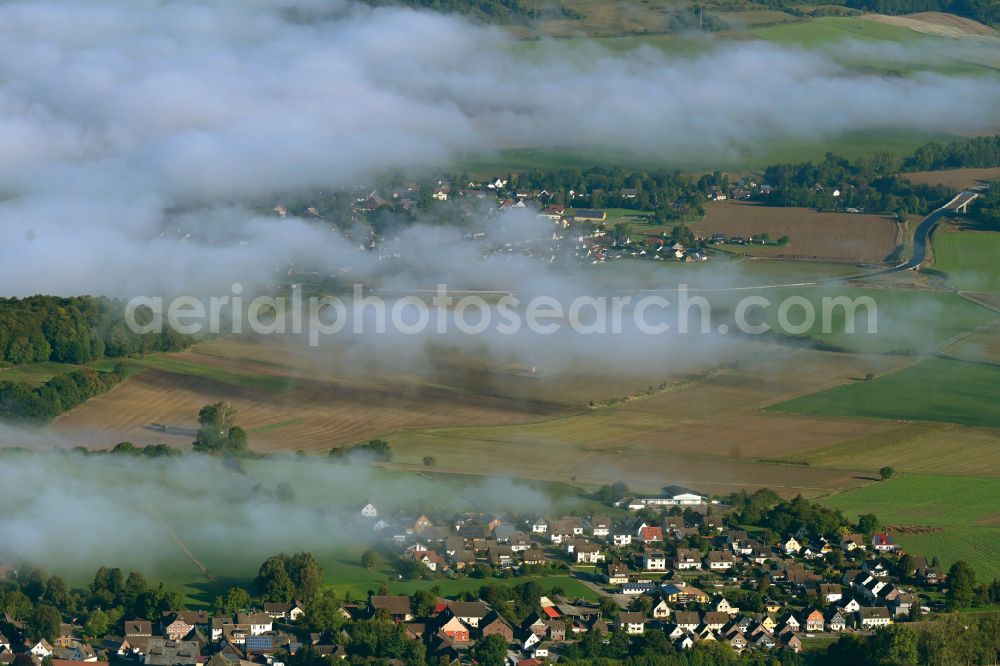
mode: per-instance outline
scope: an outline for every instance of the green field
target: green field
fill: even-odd
[[[916,42],[925,41],[938,41],[937,39],[908,29],[878,22],[859,17],[821,17],[815,19],[783,25],[755,28],[750,32],[757,38],[781,44],[788,44],[809,47],[814,47],[846,39],[866,41]]]
[[[288,390],[292,384],[291,380],[283,377],[252,372],[245,372],[226,369],[207,364],[188,361],[165,355],[154,354],[133,362],[136,366],[147,367],[174,373],[194,376],[238,387],[265,391],[271,393],[280,393]]]
[[[39,386],[55,376],[72,372],[81,366],[52,362],[43,362],[16,366],[7,368],[0,368],[0,381],[23,382],[33,386]]]
[[[957,559],[964,559],[972,565],[981,579],[992,579],[1000,574],[1000,507],[995,499],[1000,495],[1000,478],[929,475],[907,475],[834,495],[821,501],[853,518],[862,513],[874,513],[884,525],[926,525],[941,530],[915,534],[895,532],[898,543],[911,552],[929,557],[938,555],[945,567]]]
[[[768,408],[773,411],[830,416],[949,422],[972,426],[1000,428],[1000,412],[997,408],[997,388],[1000,384],[1000,367],[938,358],[928,358],[915,365],[872,381],[860,381],[777,404]]]
[[[947,284],[957,289],[969,291],[1000,293],[1000,233],[938,233],[933,238],[934,261],[933,269],[947,273]]]
[[[690,153],[675,152],[646,155],[625,152],[604,146],[573,148],[549,147],[519,147],[481,155],[467,155],[459,160],[457,166],[478,178],[528,170],[583,169],[597,166],[606,167],[619,166],[636,169],[673,168],[698,172],[709,172],[717,169],[740,171],[760,169],[773,163],[797,163],[811,160],[820,162],[828,151],[852,159],[875,150],[887,150],[905,154],[911,153],[918,147],[931,141],[947,142],[961,140],[961,136],[942,132],[886,129],[879,130],[853,131],[822,140],[803,138],[776,138],[761,146],[750,142],[732,145],[732,156],[727,158]]]
[[[369,591],[375,591],[384,583],[393,594],[410,594],[419,589],[438,588],[438,594],[449,597],[476,591],[485,584],[513,585],[533,579],[546,588],[559,587],[569,596],[597,600],[596,593],[568,574],[503,578],[437,578],[430,580],[401,580],[389,563],[392,555],[387,552],[379,569],[372,571],[360,566],[360,558],[367,546],[356,544],[342,546],[325,552],[313,551],[324,570],[324,584],[335,590],[341,595],[357,600],[366,598]],[[223,594],[228,587],[237,586],[253,591],[253,580],[260,562],[236,559],[227,556],[216,559],[202,560],[208,567],[212,579],[207,578],[190,563],[178,559],[175,565],[145,572],[152,581],[164,581],[167,587],[180,593],[193,608],[208,608],[215,596]],[[81,587],[90,581],[85,575],[71,582]],[[217,571],[226,571],[225,576],[216,575]]]

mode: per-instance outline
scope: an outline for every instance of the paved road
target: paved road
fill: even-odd
[[[966,190],[962,192],[949,202],[926,217],[918,226],[914,234],[913,255],[911,259],[888,272],[918,268],[926,258],[927,250],[931,233],[938,222],[943,218],[953,213],[958,208],[966,205],[972,200],[979,196],[979,192]]]

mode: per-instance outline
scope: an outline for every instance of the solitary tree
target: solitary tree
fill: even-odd
[[[867,513],[859,516],[858,525],[858,530],[864,534],[872,534],[879,528],[880,524],[878,519],[873,513]]]
[[[976,584],[974,570],[965,562],[960,560],[955,562],[949,569],[947,577],[948,587],[946,598],[948,605],[951,609],[960,609],[970,607],[974,601]]]
[[[361,555],[361,562],[364,567],[369,570],[375,570],[380,566],[381,558],[377,551],[373,549],[368,549]]]
[[[33,610],[28,619],[27,626],[28,632],[30,637],[36,640],[45,639],[52,643],[59,636],[62,619],[58,610],[50,605],[41,604]]]
[[[882,480],[886,480],[891,478],[895,475],[895,471],[893,467],[889,466],[885,466],[880,469],[879,473]]]
[[[492,634],[477,641],[473,649],[473,656],[476,662],[484,666],[502,666],[505,662],[508,649],[508,646],[504,638],[498,634]]]
[[[295,594],[295,586],[287,571],[287,557],[283,555],[270,557],[261,567],[254,583],[262,599],[268,602],[287,602]]]
[[[251,594],[246,590],[239,587],[230,587],[226,594],[224,601],[225,611],[230,614],[239,611],[249,608],[251,605]]]

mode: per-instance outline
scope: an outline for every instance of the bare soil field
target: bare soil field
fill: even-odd
[[[902,359],[781,349],[755,355],[740,367],[729,369],[651,396],[539,423],[515,426],[411,430],[392,434],[390,438],[398,462],[415,465],[426,455],[434,456],[443,470],[471,473],[486,469],[519,477],[551,479],[589,485],[628,478],[630,485],[655,490],[657,484],[684,483],[713,492],[726,493],[741,488],[772,487],[783,493],[813,496],[865,481],[849,471],[769,462],[788,454],[880,432],[892,427],[891,423],[867,420],[788,416],[757,411],[780,397],[807,393],[861,376],[878,363],[887,369],[906,362]]]
[[[964,189],[978,185],[984,182],[1000,179],[1000,167],[996,168],[968,168],[905,173],[900,175],[915,184],[930,185],[943,185],[959,189]]]
[[[771,207],[749,202],[726,201],[707,204],[705,218],[692,226],[695,233],[703,237],[719,233],[732,237],[746,237],[767,233],[773,242],[786,235],[791,239],[790,245],[784,247],[764,246],[739,246],[739,251],[750,256],[766,256],[793,259],[848,261],[875,263],[883,262],[897,244],[897,224],[891,217],[878,215],[835,213],[821,213],[811,209]]]
[[[941,12],[922,12],[899,16],[893,16],[873,14],[865,17],[870,20],[905,28],[918,32],[935,36],[951,38],[974,37],[1000,37],[1000,31],[973,20]]]

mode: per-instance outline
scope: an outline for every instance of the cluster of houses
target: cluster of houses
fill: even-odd
[[[910,618],[921,610],[919,597],[892,576],[898,549],[891,534],[845,534],[838,542],[808,539],[809,531],[804,525],[774,543],[727,525],[717,504],[689,491],[664,496],[626,498],[616,503],[618,516],[506,517],[465,514],[454,516],[447,525],[436,526],[425,516],[396,520],[381,518],[371,503],[362,512],[391,543],[397,544],[401,558],[412,558],[437,575],[468,575],[474,567],[502,570],[549,563],[572,568],[601,594],[615,601],[622,610],[616,617],[602,617],[582,602],[553,604],[554,612],[573,621],[568,639],[584,631],[612,629],[635,635],[651,630],[664,631],[679,649],[690,647],[699,641],[724,641],[737,650],[785,648],[798,651],[810,635],[823,632],[868,631]],[[532,633],[512,626],[512,643],[525,659],[545,656],[568,637],[536,624]],[[764,608],[742,609],[727,599],[727,590],[738,590],[736,598],[760,587],[763,580],[776,592],[763,598]],[[936,586],[942,582],[942,572],[921,558],[911,558],[915,564],[906,577],[919,585]],[[446,633],[459,648],[475,638],[478,625],[459,617],[447,627]],[[830,576],[829,560],[836,551],[846,564]],[[655,523],[648,520],[650,508],[663,512]]]
[[[506,180],[498,178],[483,185],[470,183],[469,188],[456,190],[447,182],[439,180],[430,197],[437,201],[461,200],[466,214],[495,214],[508,210],[523,210],[534,213],[537,218],[553,223],[552,236],[542,239],[535,237],[521,241],[507,241],[491,249],[491,254],[514,253],[545,257],[551,262],[558,256],[571,256],[583,263],[596,264],[629,257],[692,263],[707,261],[709,256],[705,249],[688,247],[665,237],[646,235],[623,238],[607,231],[608,216],[606,211],[587,208],[572,208],[551,202],[552,195],[546,190],[509,190]],[[420,186],[415,182],[393,190],[384,197],[376,190],[360,190],[354,194],[352,225],[364,221],[370,214],[383,209],[411,210],[420,196]],[[397,259],[405,249],[392,245],[400,239],[385,238],[379,244],[370,233],[363,245],[378,252],[381,260]],[[636,199],[636,189],[623,188],[612,194],[623,200]],[[308,207],[302,214],[307,218],[322,219],[322,214],[316,207]],[[284,205],[279,204],[273,208],[273,213],[284,219],[291,213]],[[717,188],[716,199],[726,199],[725,195]],[[579,193],[569,190],[571,200]]]
[[[902,586],[902,581],[928,589],[943,583],[942,571],[919,557],[907,558],[911,571],[900,572],[900,552],[891,534],[845,534],[836,541],[815,538],[806,526],[798,526],[776,540],[726,523],[726,506],[683,488],[660,496],[623,498],[606,512],[555,517],[464,513],[433,521],[427,516],[387,516],[372,502],[359,508],[356,519],[402,559],[418,564],[426,578],[500,575],[569,570],[593,592],[589,601],[554,595],[540,597],[526,620],[517,623],[484,601],[437,598],[431,610],[406,595],[370,594],[366,603],[346,603],[340,611],[347,622],[384,615],[403,625],[409,638],[423,641],[431,654],[454,662],[467,662],[477,641],[497,633],[507,641],[511,666],[558,659],[563,646],[587,633],[639,635],[662,631],[678,650],[706,641],[724,642],[737,651],[804,648],[802,643],[818,633],[875,630],[926,611],[914,589]],[[306,645],[322,657],[345,658],[351,651],[340,636],[305,633],[299,622],[309,611],[300,603],[267,604],[228,616],[181,610],[163,613],[156,621],[128,620],[94,645],[84,643],[80,626],[64,625],[57,641],[26,641],[22,626],[6,617],[0,627],[17,632],[10,641],[0,633],[0,664],[12,664],[16,653],[28,653],[37,664],[50,658],[55,666],[77,666],[104,658],[156,666],[248,666],[253,663],[273,665],[279,654],[294,654]]]
[[[279,650],[294,652],[302,646],[304,640],[314,641],[321,652],[328,646],[321,646],[319,635],[302,636],[293,623],[306,613],[300,603],[265,603],[261,608],[228,616],[211,615],[204,611],[167,611],[155,622],[142,619],[125,620],[112,632],[102,638],[100,643],[88,644],[81,639],[82,627],[71,624],[62,624],[58,638],[52,643],[44,639],[22,642],[24,650],[38,665],[50,659],[53,666],[79,666],[84,663],[105,664],[110,660],[125,661],[153,666],[194,666],[208,662],[212,666],[247,666],[251,663],[266,662]],[[10,642],[0,634],[0,664],[13,664],[15,652]],[[23,635],[24,626],[6,616],[4,625]]]
[[[408,635],[413,639],[426,641],[430,655],[447,658],[452,662],[462,662],[467,660],[469,650],[479,640],[495,634],[502,636],[508,645],[508,659],[510,663],[525,666],[525,661],[555,660],[558,646],[579,637],[583,632],[594,631],[606,636],[611,629],[596,605],[543,596],[538,599],[539,610],[533,611],[522,623],[513,623],[484,601],[451,601],[440,598],[432,612],[424,617],[416,617],[411,598],[404,595],[370,597],[367,610],[368,615],[385,612],[396,621],[404,624]]]

